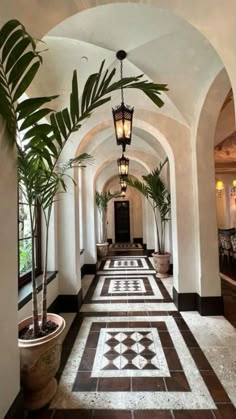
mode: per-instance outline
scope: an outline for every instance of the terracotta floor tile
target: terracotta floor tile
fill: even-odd
[[[92,410],[78,409],[72,409],[68,410],[66,409],[64,410],[58,410],[56,411],[54,417],[53,415],[53,419],[92,419]]]
[[[190,331],[184,331],[186,330],[182,331],[182,334],[185,341],[188,347],[199,347],[199,346],[196,340],[193,335]]]
[[[132,391],[166,391],[164,381],[162,377],[133,377],[132,380]]]
[[[204,354],[200,348],[189,348],[189,349],[194,360],[199,370],[212,370],[212,368]]]
[[[94,377],[91,377],[91,372],[78,371],[73,387],[73,390],[71,390],[75,392],[78,391],[96,391],[98,379]]]
[[[144,411],[134,411],[134,419],[171,419],[173,418],[171,412],[168,410],[146,410]]]
[[[90,332],[86,343],[86,347],[89,348],[96,348],[97,346],[98,341],[99,337],[99,332]]]
[[[113,391],[130,391],[131,387],[130,381],[132,380],[128,377],[117,377],[115,378],[100,378],[98,384],[98,391],[104,391],[108,392]]]
[[[215,402],[230,402],[230,400],[227,394],[219,380],[214,372],[215,371],[201,371],[201,374],[213,398]]]
[[[131,413],[130,411],[120,410],[94,410],[94,412],[93,419],[130,419],[132,418]],[[80,419],[79,416],[78,419]]]
[[[174,417],[176,419],[214,419],[214,417],[213,413],[209,410],[175,410],[173,411]]]
[[[183,370],[183,368],[181,364],[178,356],[175,349],[173,348],[165,348],[163,349],[165,354],[169,369],[170,370]]]
[[[93,365],[95,354],[95,349],[90,349],[86,348],[84,351],[79,368],[79,370],[84,370],[91,371]]]
[[[174,348],[174,345],[172,340],[169,334],[169,332],[161,331],[159,334],[160,339],[163,347],[170,347]]]
[[[165,377],[164,379],[168,390],[171,391],[190,391],[190,388],[187,380],[184,373],[179,371],[177,372],[173,372],[171,373],[171,377]]]
[[[216,412],[214,409],[214,414],[216,418],[217,419],[236,419],[236,410],[234,406],[231,404],[223,403],[221,404],[217,404],[217,406],[218,410]]]

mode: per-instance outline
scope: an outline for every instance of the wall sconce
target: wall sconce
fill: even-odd
[[[129,166],[129,159],[127,158],[122,154],[122,157],[118,159],[117,158],[118,172],[119,176],[126,177],[124,176],[128,176]]]
[[[127,143],[129,146],[131,142],[132,130],[132,125],[133,113],[134,109],[124,104],[124,95],[122,85],[121,87],[121,104],[116,107],[117,108],[112,108],[113,118],[115,130],[117,145],[122,145],[123,152],[125,152],[126,147]],[[125,51],[121,50],[117,52],[116,56],[120,61],[120,79],[123,80],[123,59],[125,59],[127,55]]]
[[[231,197],[236,197],[236,178],[234,181],[233,179],[232,185],[233,183],[233,187],[231,189]]]
[[[219,180],[216,183],[216,196],[219,198],[223,197],[222,196],[222,192],[224,189],[224,185],[223,181]]]

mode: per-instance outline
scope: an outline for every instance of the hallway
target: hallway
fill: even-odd
[[[236,411],[232,403],[236,404],[235,379],[236,366],[233,362],[236,345],[235,328],[222,316],[202,317],[196,312],[187,312],[180,314],[176,309],[171,297],[172,287],[172,276],[162,280],[157,279],[150,259],[144,256],[135,256],[131,251],[129,256],[111,256],[102,262],[94,279],[90,274],[83,278],[84,303],[78,315],[66,313],[67,320],[73,320],[69,331],[63,343],[62,362],[58,375],[59,383],[58,391],[48,410],[32,413],[27,417],[42,419],[163,419],[205,419],[222,418],[231,419],[236,418]]]

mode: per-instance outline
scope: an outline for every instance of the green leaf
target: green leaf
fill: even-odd
[[[53,109],[45,108],[40,110],[39,110],[30,115],[29,117],[25,119],[20,128],[20,131],[25,129],[31,126],[42,119],[44,117],[53,111],[51,110]]]
[[[60,132],[56,121],[55,114],[51,114],[50,117],[51,124],[53,131],[53,133],[60,147],[61,149],[62,147],[63,142],[62,140]]]
[[[33,112],[39,108],[44,104],[49,102],[57,98],[59,96],[57,95],[55,96],[43,97],[26,99],[18,104],[16,111],[19,113],[18,120],[20,120],[25,117],[29,115]]]
[[[70,111],[73,123],[75,124],[75,123],[79,118],[79,107],[78,90],[77,73],[75,69],[73,73],[72,86],[72,90],[70,98]]]
[[[12,69],[9,75],[9,79],[8,82],[10,86],[12,83],[12,91],[16,85],[21,78],[24,73],[26,69],[35,57],[35,55],[32,51],[28,51],[30,52],[27,52],[23,55],[21,57],[16,63]]]
[[[13,103],[14,102],[26,91],[28,87],[31,83],[35,76],[39,68],[40,64],[39,60],[38,62],[34,63],[32,66],[23,78],[15,92],[13,99]]]
[[[81,105],[81,113],[83,114],[85,110],[89,106],[90,100],[92,93],[92,91],[97,80],[97,72],[96,74],[92,74],[87,80],[84,87],[82,96]]]
[[[6,75],[9,71],[17,61],[21,55],[29,45],[30,44],[30,40],[28,38],[24,38],[15,45],[15,46],[12,50],[7,60],[6,67],[5,72],[6,70]]]
[[[105,60],[103,60],[100,67],[99,71],[96,76],[96,81],[95,81],[93,90],[92,95],[92,102],[97,96],[97,90],[99,85],[100,77],[100,76],[102,73],[105,62]]]
[[[17,26],[21,26],[22,28],[22,24],[17,20],[10,20],[1,28],[0,33],[0,48],[1,48],[9,35]]]
[[[58,125],[62,134],[65,139],[67,139],[66,125],[65,124],[63,119],[62,114],[61,112],[57,112],[55,115]]]
[[[12,48],[20,38],[22,38],[24,34],[24,31],[21,29],[17,29],[19,30],[14,31],[10,37],[6,41],[2,51],[2,62],[3,64],[5,60]]]
[[[71,131],[71,122],[69,112],[67,108],[65,108],[62,112],[63,118],[64,120],[66,125],[69,132]]]
[[[47,124],[39,124],[41,125],[37,125],[29,130],[28,130],[26,134],[24,135],[23,140],[25,140],[32,137],[37,136],[43,135],[47,135],[51,132],[52,128],[51,125]]]

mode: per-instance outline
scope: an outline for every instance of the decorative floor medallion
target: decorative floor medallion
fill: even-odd
[[[118,298],[121,300],[125,299],[134,300],[139,298],[137,297],[145,297],[146,300],[150,300],[157,299],[157,300],[170,299],[169,295],[160,282],[159,282],[151,275],[143,275],[137,276],[129,275],[126,277],[118,275],[112,276],[100,275],[91,300],[115,300]]]
[[[167,364],[157,330],[154,328],[135,328],[129,329],[111,328],[102,328],[100,334],[91,377],[126,377],[128,371],[130,376],[150,376],[150,371],[152,376],[170,376]]]

